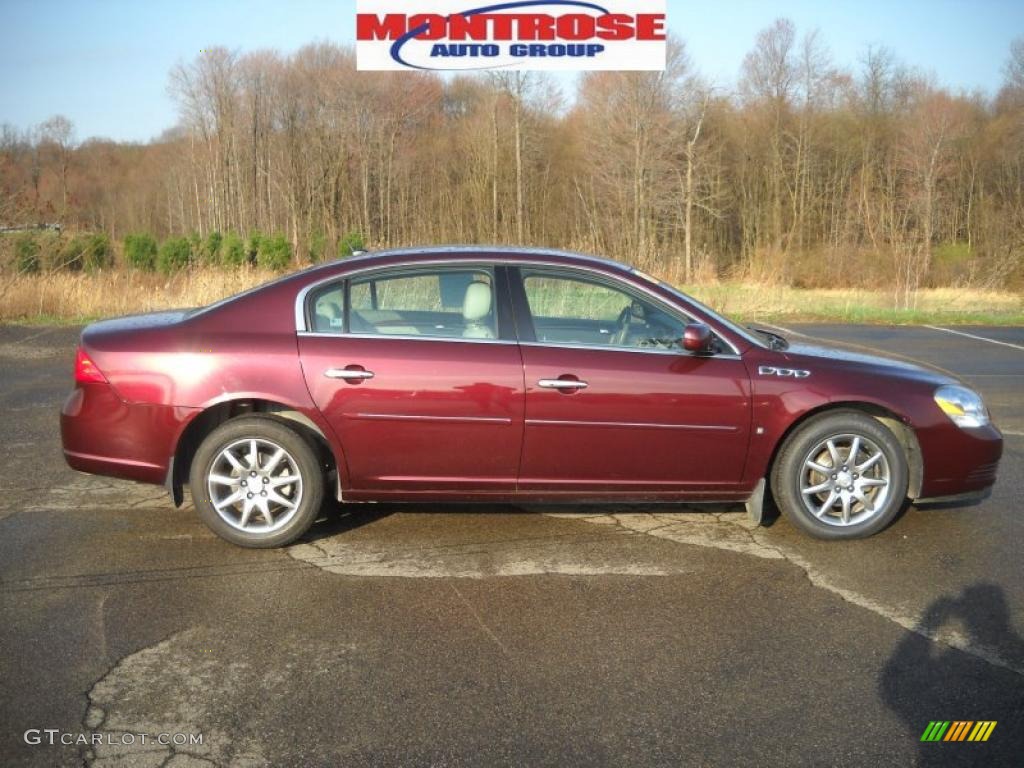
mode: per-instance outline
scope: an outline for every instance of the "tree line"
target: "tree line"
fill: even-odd
[[[682,283],[726,275],[812,286],[894,287],[900,304],[912,305],[917,287],[936,283],[1019,288],[1024,272],[1024,37],[1008,51],[1004,84],[997,94],[954,93],[900,62],[888,48],[868,48],[852,69],[837,65],[821,37],[782,18],[758,34],[733,87],[702,78],[681,40],[670,39],[664,72],[597,72],[581,74],[571,101],[543,74],[517,72],[444,78],[428,73],[357,72],[352,48],[322,42],[288,54],[210,49],[171,72],[168,86],[180,109],[180,123],[147,145],[92,139],[76,144],[71,123],[58,116],[32,131],[0,128],[0,224],[58,222],[67,229],[188,241],[188,262],[201,261],[211,239],[229,242],[230,259],[259,259],[261,231],[276,264],[315,261],[338,254],[352,233],[372,246],[448,242],[517,243],[570,248],[613,256]]]
[[[366,248],[360,233],[348,233],[338,241],[335,255],[328,253],[326,240],[320,236],[309,239],[307,260],[297,261],[292,245],[282,233],[266,235],[256,230],[245,237],[233,232],[211,232],[204,238],[194,231],[187,236],[168,235],[161,243],[149,232],[128,233],[120,243],[113,242],[105,232],[81,233],[67,236],[58,231],[30,231],[13,232],[8,263],[15,275],[27,275],[53,271],[89,272],[118,267],[125,267],[146,272],[158,271],[167,275],[192,267],[256,267],[279,272],[301,263],[314,264],[333,257],[343,258]]]

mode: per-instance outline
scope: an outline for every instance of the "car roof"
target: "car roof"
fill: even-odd
[[[284,288],[297,282],[301,285],[300,296],[314,286],[326,281],[344,277],[349,272],[378,266],[393,267],[450,258],[456,261],[488,261],[491,257],[501,261],[518,260],[528,263],[554,263],[567,266],[576,265],[598,267],[628,275],[636,271],[630,266],[608,259],[566,250],[520,246],[451,244],[397,248],[370,252],[358,252],[354,255],[317,264],[257,286],[191,311],[188,316],[198,317],[251,296]]]
[[[628,265],[609,259],[573,251],[549,248],[496,245],[477,245],[454,244],[397,248],[363,253],[329,262],[330,266],[343,267],[356,264],[360,268],[371,266],[376,262],[383,264],[395,264],[405,260],[409,262],[428,261],[455,255],[467,259],[482,256],[497,256],[507,259],[519,259],[538,262],[552,259],[569,264],[576,263],[607,268],[627,272],[633,270]]]

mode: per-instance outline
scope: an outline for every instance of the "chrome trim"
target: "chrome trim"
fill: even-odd
[[[528,426],[571,426],[594,427],[635,428],[670,429],[706,431],[723,431],[734,432],[739,431],[739,427],[724,425],[706,425],[676,424],[620,422],[585,421],[534,419],[526,419],[524,423]]]
[[[584,389],[588,387],[587,382],[578,380],[541,378],[537,383],[539,387],[551,389]]]
[[[530,347],[538,347],[562,349],[573,349],[651,354],[669,355],[679,357],[695,358],[709,360],[742,360],[742,356],[735,354],[691,355],[681,349],[677,351],[668,349],[610,346],[547,342],[519,342],[519,346]]]
[[[512,424],[512,419],[508,417],[449,416],[419,415],[365,413],[357,413],[349,417],[354,419],[375,420],[428,421],[447,422],[445,423],[458,422],[489,423]]]
[[[298,331],[297,335],[301,337],[344,339],[364,339],[474,343],[566,349],[574,349],[668,355],[683,357],[698,357],[702,359],[731,360],[742,360],[741,356],[728,354],[703,355],[699,356],[689,355],[681,349],[677,351],[670,349],[624,347],[545,342],[521,342],[505,339],[488,339],[418,335],[391,334],[343,333],[317,332],[313,331]]]
[[[391,339],[395,340],[474,343],[510,345],[514,346],[518,343],[514,340],[496,339],[486,339],[459,337],[449,337],[418,335],[390,334],[344,333],[333,333],[306,331],[298,331],[297,335],[301,337],[317,337],[339,339],[365,339],[386,340]]]
[[[767,376],[773,375],[780,377],[791,377],[799,379],[808,377],[812,374],[809,370],[784,368],[781,367],[761,365],[757,370],[758,375]]]
[[[374,374],[372,371],[335,368],[331,368],[324,371],[324,376],[331,379],[352,380],[365,380],[374,378]]]
[[[569,251],[492,246],[447,246],[415,249],[400,249],[351,258],[347,262],[386,256],[415,255],[430,253],[478,253],[483,257],[496,253],[506,253],[518,255],[540,255],[577,257],[601,264],[627,275],[634,274],[631,268],[618,262]],[[605,271],[583,264],[565,264],[556,262],[524,260],[520,258],[507,257],[492,259],[484,258],[479,262],[453,262],[449,259],[442,258],[419,261],[407,267],[448,265],[455,266],[483,266],[504,265],[549,267],[588,272],[607,279],[614,277]],[[335,336],[351,336],[355,334],[321,334],[306,329],[304,310],[306,298],[311,291],[333,281],[346,279],[375,270],[402,269],[404,265],[397,264],[387,265],[375,264],[337,274],[309,283],[297,293],[294,308],[296,332],[301,333]],[[627,283],[627,287],[636,289],[672,311],[680,313],[684,310],[669,303],[667,299],[642,284]],[[733,357],[740,358],[738,348],[718,331],[713,321],[709,326],[723,342],[731,348]],[[674,289],[684,300],[690,298]],[[381,335],[369,334],[373,338],[382,338]],[[677,353],[667,350],[670,354],[686,354],[681,351]],[[725,358],[725,354],[713,357]],[[454,340],[443,338],[439,340]]]

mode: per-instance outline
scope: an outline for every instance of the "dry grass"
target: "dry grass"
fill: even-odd
[[[171,276],[127,270],[111,270],[92,274],[60,272],[12,277],[0,301],[0,322],[34,320],[71,322],[166,309],[202,306],[268,281],[278,276],[275,272],[248,268],[234,270],[211,269],[187,271]]]
[[[724,314],[750,320],[833,320],[850,322],[903,323],[927,322],[1024,324],[1024,295],[1015,292],[946,287],[923,289],[917,292],[916,307],[909,309],[894,309],[894,294],[890,291],[872,291],[857,289],[801,289],[784,286],[740,283],[721,283],[689,286],[685,290]]]
[[[171,277],[117,269],[93,274],[64,272],[6,278],[0,281],[0,322],[78,323],[99,318],[164,309],[202,306],[277,277],[277,273],[243,267],[237,270],[203,269],[188,271]],[[915,310],[894,310],[892,292],[851,289],[807,289],[734,282],[714,282],[688,286],[685,290],[721,312],[743,320],[829,320],[846,322],[905,323],[991,323],[1024,324],[1024,297],[1019,293],[950,288],[920,290]]]

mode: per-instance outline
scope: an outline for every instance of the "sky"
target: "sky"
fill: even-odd
[[[0,0],[0,24],[6,33],[0,51],[0,121],[24,130],[58,113],[71,118],[79,140],[97,136],[124,141],[149,141],[177,122],[177,109],[167,90],[169,71],[178,63],[192,60],[203,48],[220,45],[243,52],[267,48],[287,53],[314,41],[354,42],[355,0]],[[791,18],[800,33],[817,28],[839,66],[855,69],[868,45],[892,47],[900,61],[935,76],[937,83],[955,90],[997,92],[1012,38],[1024,35],[1024,2],[1018,0],[714,0],[707,2],[667,0],[667,27],[684,40],[696,69],[721,88],[730,88],[736,81],[744,55],[751,49],[757,32],[779,17]]]

